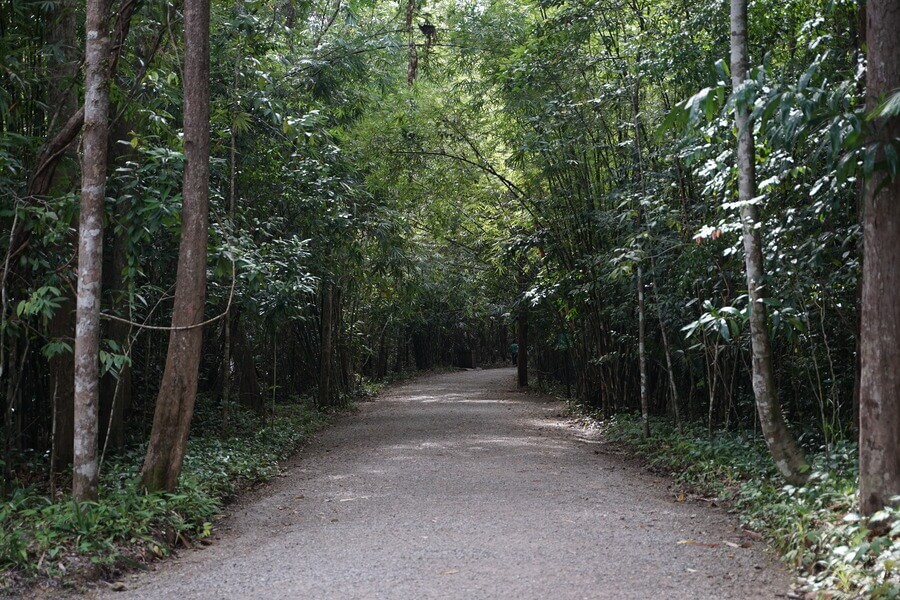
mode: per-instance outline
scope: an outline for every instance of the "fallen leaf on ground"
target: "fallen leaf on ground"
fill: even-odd
[[[454,574],[459,573],[459,569],[452,568],[450,569],[445,569],[437,572],[440,574],[445,575],[450,575]]]
[[[688,539],[689,540],[681,540],[676,543],[679,545],[683,545],[698,546],[705,547],[714,548],[719,546],[719,544],[713,543],[706,543]]]
[[[750,537],[755,540],[762,540],[764,536],[761,534],[755,531],[747,529],[744,529],[743,532],[749,537]]]

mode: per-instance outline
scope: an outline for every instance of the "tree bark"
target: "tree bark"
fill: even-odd
[[[70,116],[56,134],[44,146],[37,161],[37,165],[29,183],[28,192],[29,196],[42,196],[47,194],[53,181],[54,169],[68,148],[76,138],[86,121],[85,106],[81,106]],[[116,72],[119,57],[130,29],[131,20],[139,4],[138,0],[123,0],[116,17],[115,28],[115,42],[111,47],[107,39],[106,47],[108,54],[108,71],[110,79]],[[107,17],[103,24],[103,30],[108,32],[108,4],[104,4],[103,12]],[[11,245],[18,250],[22,241],[20,235],[27,234],[23,229],[18,236],[12,236],[21,243]]]
[[[776,389],[765,299],[765,277],[758,210],[752,202],[756,194],[754,141],[749,106],[739,98],[740,90],[747,78],[748,61],[747,0],[731,0],[731,64],[732,82],[736,97],[735,108],[735,119],[737,131],[737,157],[740,211],[750,309],[750,327],[752,358],[752,382],[762,430],[769,450],[781,474],[791,483],[805,482],[807,465],[804,455],[786,425]]]
[[[684,429],[680,411],[680,398],[676,381],[675,379],[671,348],[669,342],[662,311],[657,282],[655,277],[656,267],[655,262],[651,256],[651,268],[654,274],[652,277],[652,284],[657,311],[657,317],[659,321],[660,331],[666,362],[667,374],[671,397],[672,407],[674,416],[679,432],[683,432]]]
[[[118,373],[108,372],[100,379],[100,426],[101,452],[105,452],[107,447],[122,448],[125,442],[125,417],[131,405],[133,371],[131,364],[125,364]],[[103,288],[114,313],[127,314],[129,305],[128,282],[125,273],[127,266],[129,215],[131,208],[131,200],[121,200],[115,207],[115,220],[118,224],[113,233],[112,252],[104,256]],[[132,147],[117,143],[126,138],[130,129],[124,119],[112,124],[108,142],[108,171],[114,170],[116,164]],[[117,321],[106,321],[104,336],[119,345],[119,353],[130,352],[131,325]]]
[[[67,351],[59,354],[49,359],[50,385],[54,395],[53,426],[53,457],[54,467],[65,468],[72,463],[74,446],[74,368],[73,355]],[[58,307],[49,323],[48,332],[51,339],[72,339],[73,333],[75,304],[74,299],[67,297],[63,303]]]
[[[62,58],[51,70],[50,106],[54,108],[56,115],[67,115],[75,111],[78,100],[76,80],[79,74],[80,53],[76,47],[76,6],[72,0],[63,0],[48,17],[48,44],[60,47]],[[53,471],[57,468],[67,468],[71,464],[74,444],[73,430],[74,408],[74,358],[72,352],[62,352],[49,359],[49,389],[53,390],[52,431]],[[75,300],[69,295],[55,311],[49,323],[47,332],[50,339],[73,341],[75,328]],[[51,170],[46,181],[47,191],[53,188],[69,191],[74,187],[79,174],[74,166],[76,159],[72,150],[63,154],[72,158],[73,168],[65,170],[64,175],[56,170]],[[57,248],[61,256],[69,253],[68,243]],[[61,275],[66,281],[66,288],[71,281],[67,268]],[[77,243],[73,238],[72,245]]]
[[[205,302],[208,225],[209,146],[209,0],[186,0],[184,12],[185,45],[184,62],[184,130],[185,166],[183,186],[182,233],[180,245],[172,325],[176,327],[192,326],[202,322]],[[142,471],[143,484],[149,491],[174,490],[181,470],[195,402],[202,343],[202,330],[199,326],[171,331],[165,368],[157,399],[150,439]]]
[[[108,3],[104,0],[88,0],[86,12],[85,81],[84,123],[82,169],[82,188],[79,227],[78,275],[76,307],[76,328],[74,354],[74,419],[73,498],[80,501],[96,499],[98,476],[97,456],[98,430],[100,310],[102,272],[103,218],[106,177],[109,99],[109,58]]]
[[[639,327],[638,342],[640,389],[640,399],[642,422],[642,434],[645,439],[650,437],[649,406],[649,397],[646,355],[646,319],[642,256],[638,256],[636,270],[637,303]],[[636,77],[634,90],[632,96],[632,110],[638,183],[641,196],[638,200],[636,208],[638,240],[640,239],[642,224],[642,202],[645,191],[643,172],[641,129],[639,106],[640,77]],[[639,246],[642,250],[642,244],[638,241]]]
[[[872,174],[866,185],[863,225],[864,247],[861,332],[860,339],[861,368],[860,389],[860,499],[862,512],[869,515],[889,504],[896,504],[900,493],[900,369],[900,306],[893,295],[900,284],[900,176],[890,180],[888,174],[882,171]],[[900,5],[897,0],[867,0],[867,109],[871,111],[900,88]],[[873,119],[868,146],[877,152],[876,165],[885,160],[884,147],[900,137],[900,116]]]
[[[233,344],[234,346],[233,361],[238,398],[241,405],[252,410],[258,414],[262,414],[264,410],[263,392],[260,388],[253,352],[247,333],[246,327],[242,324],[242,320],[236,316],[234,320]]]
[[[231,90],[231,117],[229,155],[229,181],[228,214],[229,223],[233,228],[235,219],[237,192],[237,137],[236,126],[238,107],[238,90],[240,75],[241,54],[240,47],[233,66],[233,78]],[[232,309],[229,308],[225,317],[224,330],[224,346],[222,368],[222,417],[223,429],[227,432],[229,427],[231,394],[232,352]],[[235,11],[239,16],[241,13],[241,3],[237,2],[235,6]]]
[[[320,368],[318,390],[318,402],[320,406],[325,407],[332,405],[332,379],[333,353],[332,349],[333,331],[333,288],[331,284],[326,283],[323,295],[321,314]]]
[[[641,264],[638,261],[636,283],[637,287],[639,332],[638,341],[640,387],[640,398],[642,422],[642,434],[645,439],[650,437],[649,406],[649,398],[648,381],[646,359],[646,323],[644,285],[643,280],[643,273]]]
[[[528,313],[527,308],[522,307],[519,312],[517,322],[517,341],[518,345],[517,368],[517,376],[518,386],[523,388],[528,386]]]
[[[413,24],[416,6],[416,0],[407,0],[405,19],[405,25],[408,41],[408,54],[407,77],[409,85],[413,85],[417,77],[418,67],[418,55],[414,37],[415,33],[415,28]]]

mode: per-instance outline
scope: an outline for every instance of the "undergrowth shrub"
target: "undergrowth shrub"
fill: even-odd
[[[220,413],[211,402],[199,402],[193,436],[188,445],[182,475],[175,493],[147,493],[140,487],[139,476],[145,448],[136,447],[104,463],[98,502],[76,503],[67,495],[52,501],[47,490],[35,485],[15,488],[0,504],[0,588],[36,576],[69,579],[77,572],[111,570],[118,566],[132,564],[150,555],[162,556],[168,553],[174,542],[202,538],[210,534],[214,516],[221,510],[223,502],[242,488],[274,477],[279,471],[279,462],[291,455],[310,434],[325,423],[326,416],[304,405],[278,406],[276,416],[266,421],[235,406],[229,420],[229,437],[202,436],[202,432],[220,431],[215,425]]]

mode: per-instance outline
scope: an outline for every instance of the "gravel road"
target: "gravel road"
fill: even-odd
[[[103,598],[427,599],[438,598],[579,599],[584,598],[747,599],[784,597],[791,587],[788,573],[756,542],[747,549],[734,517],[703,502],[677,502],[665,479],[649,474],[614,452],[592,433],[561,417],[564,406],[538,394],[518,392],[513,368],[429,375],[389,389],[323,431],[287,467],[285,475],[233,505],[215,544],[160,564],[157,570],[124,579],[126,591],[94,591],[93,596]]]

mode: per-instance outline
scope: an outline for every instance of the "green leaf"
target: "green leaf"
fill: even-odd
[[[900,116],[900,90],[896,90],[866,116],[869,121],[880,118],[889,119],[895,117]]]

